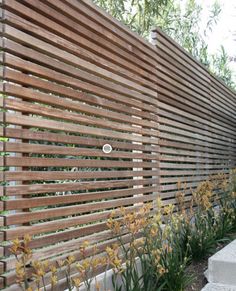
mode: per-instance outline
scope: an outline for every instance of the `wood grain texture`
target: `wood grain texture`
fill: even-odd
[[[157,196],[161,196],[165,205],[171,203],[176,204],[176,195],[179,189],[186,192],[186,203],[199,183],[221,172],[227,177],[236,164],[236,138],[235,121],[236,95],[171,39],[158,29],[153,29],[153,44],[146,41],[87,0],[6,0],[1,3],[2,12],[1,29],[0,75],[4,81],[0,86],[0,123],[0,136],[5,138],[0,144],[0,150],[7,154],[0,157],[1,173],[0,196],[4,196],[0,204],[0,211],[5,211],[1,216],[0,225],[4,227],[0,234],[0,255],[4,256],[0,265],[1,278],[0,285],[12,285],[5,290],[14,291],[18,288],[14,271],[15,259],[10,256],[10,241],[27,233],[33,237],[31,244],[34,259],[62,259],[72,253],[80,260],[79,246],[85,239],[98,244],[98,256],[110,244],[115,241],[105,222],[113,210],[124,206],[128,212],[135,211],[146,203],[155,203]],[[58,289],[65,287],[64,275],[60,272]],[[113,150],[109,153],[102,152],[105,144],[110,144]],[[51,277],[47,272],[46,282]]]

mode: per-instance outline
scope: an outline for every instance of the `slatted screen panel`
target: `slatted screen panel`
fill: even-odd
[[[33,236],[34,258],[46,259],[53,256],[53,261],[74,254],[78,259],[80,254],[79,247],[85,239],[99,244],[99,250],[103,252],[112,236],[106,228],[106,221],[112,209],[122,206],[133,209],[143,203],[155,200],[157,195],[158,141],[157,91],[153,83],[155,68],[150,55],[153,54],[152,47],[128,31],[118,29],[116,23],[104,16],[84,1],[6,0],[3,4],[3,31],[1,59],[3,63],[3,78],[2,93],[7,96],[2,99],[4,112],[3,117],[6,126],[3,130],[3,135],[9,139],[2,145],[7,155],[4,160],[4,165],[7,169],[4,175],[4,194],[8,199],[3,203],[4,213],[4,240],[8,241],[27,233]],[[10,285],[15,282],[15,275],[12,271],[16,260],[10,256],[3,263],[5,284]],[[104,153],[102,149],[105,144],[111,145],[113,149],[111,153]],[[4,255],[9,256],[9,247],[3,247]]]
[[[2,242],[0,270],[2,286],[13,285],[6,290],[18,290],[14,270],[15,260],[9,253],[10,241],[27,233],[32,236],[33,259],[50,259],[54,261],[65,258],[70,254],[80,259],[79,246],[85,239],[98,244],[99,251],[103,252],[107,245],[114,241],[105,223],[112,210],[122,206],[133,211],[144,203],[155,201],[159,193],[168,202],[174,202],[178,179],[193,187],[212,173],[227,171],[235,165],[235,95],[197,63],[171,40],[157,30],[154,37],[158,41],[154,47],[86,0],[2,0],[1,47],[2,78],[1,91],[1,136],[5,138],[0,147],[5,154],[0,160],[4,170],[1,174],[1,195],[5,197],[1,202],[2,216],[0,222],[3,227],[0,238]],[[62,290],[65,282],[63,273],[59,273],[60,283],[57,290]],[[104,144],[112,145],[111,153],[103,153]]]
[[[224,85],[218,80],[207,72],[207,70],[197,62],[176,43],[168,37],[159,29],[156,29],[152,32],[153,42],[156,47],[156,57],[158,64],[157,78],[159,102],[160,144],[160,191],[163,198],[168,200],[174,202],[178,190],[185,190],[186,194],[191,194],[201,181],[205,180],[210,176],[220,173],[228,174],[230,169],[235,168],[236,156],[236,133],[235,129],[236,121],[236,103],[235,95]],[[187,200],[192,196],[190,195]]]

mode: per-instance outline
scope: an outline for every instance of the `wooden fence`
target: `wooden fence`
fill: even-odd
[[[196,187],[198,183],[212,174],[220,172],[227,173],[236,165],[235,94],[158,29],[153,31],[154,45],[148,43],[92,4],[89,0],[1,0],[1,72],[2,76],[1,91],[1,122],[0,135],[2,139],[1,174],[1,220],[2,230],[0,234],[1,246],[0,279],[1,287],[11,286],[5,290],[18,290],[14,268],[15,260],[9,253],[10,241],[27,233],[32,236],[33,258],[55,260],[66,258],[69,253],[80,259],[80,243],[85,240],[98,243],[98,248],[101,253],[113,240],[111,233],[107,230],[106,221],[112,209],[122,206],[132,210],[146,202],[155,201],[158,194],[168,203],[175,202],[178,181],[186,182],[185,187]],[[59,273],[60,282],[58,291],[63,289],[65,281],[63,273]],[[107,144],[112,147],[111,153],[105,153],[102,147]]]
[[[213,76],[178,45],[158,29],[153,32],[153,37],[156,48],[156,78],[158,97],[158,112],[160,131],[159,139],[160,153],[160,191],[163,197],[170,199],[173,201],[177,190],[177,182],[182,182],[182,188],[193,189],[199,184],[199,182],[216,173],[222,172],[228,173],[228,170],[234,168],[236,163],[236,95],[226,87],[217,79]],[[191,194],[190,189],[186,193]]]

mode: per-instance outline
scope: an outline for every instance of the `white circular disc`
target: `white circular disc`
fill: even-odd
[[[106,144],[102,146],[104,147],[102,149],[104,153],[108,154],[112,152],[112,146],[110,144]]]

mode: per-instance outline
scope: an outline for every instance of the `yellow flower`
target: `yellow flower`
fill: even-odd
[[[124,208],[123,206],[119,208],[120,213],[124,216],[126,213],[125,206]],[[113,209],[112,214],[113,212],[113,217],[114,217],[116,213]]]
[[[103,256],[103,257],[100,258],[100,264],[103,266],[107,265],[107,258]]]
[[[32,265],[35,270],[39,269],[41,267],[41,263],[38,261],[36,260],[32,262]]]
[[[169,235],[170,235],[171,231],[171,226],[170,225],[166,225],[163,230],[162,234],[163,236],[163,240],[166,240]]]
[[[101,262],[100,258],[93,258],[91,263],[93,268],[97,268],[101,263]]]
[[[83,248],[87,248],[90,244],[89,241],[85,240],[82,245],[81,247]]]
[[[79,263],[76,264],[76,268],[77,268],[79,272],[84,272],[84,270],[83,266]]]
[[[158,265],[160,261],[160,257],[161,259],[160,254],[161,254],[160,250],[156,249],[157,250],[153,250],[151,253],[155,260],[155,264]]]
[[[26,234],[24,237],[24,243],[27,244],[32,241],[32,239],[30,235]]]
[[[30,258],[32,254],[32,250],[27,246],[24,246],[23,249],[23,253],[27,255],[28,257],[29,258]]]
[[[42,263],[42,267],[45,269],[47,269],[49,266],[49,262],[50,261],[46,260]]]
[[[21,245],[20,240],[17,238],[13,240],[13,245],[14,245],[18,247],[22,246]]]
[[[25,270],[24,272],[23,264],[21,262],[17,262],[16,265],[16,275],[19,282],[23,281],[26,275]]]
[[[182,183],[179,179],[177,183],[177,187],[180,191],[182,184]]]
[[[18,249],[17,245],[13,244],[15,245],[12,245],[10,249],[9,249],[12,254],[17,255],[18,251]]]
[[[56,275],[52,275],[51,278],[51,285],[54,286],[57,284],[58,280]]]
[[[45,275],[45,271],[41,268],[37,270],[37,274],[39,277],[43,277]]]
[[[157,225],[160,225],[162,222],[162,217],[161,213],[157,213],[154,217],[154,220]]]
[[[159,266],[158,271],[160,275],[162,275],[167,272],[166,271],[162,266]]]
[[[116,216],[116,211],[114,210],[112,210],[110,214],[111,219],[112,218]],[[122,210],[125,208],[123,207],[119,208]]]
[[[87,259],[85,259],[82,263],[82,265],[85,270],[90,268],[90,261]]]
[[[70,265],[74,263],[75,261],[75,257],[71,255],[67,257],[66,262],[69,266]]]
[[[96,289],[96,291],[99,291],[100,289],[100,283],[96,281],[95,287]]]
[[[122,272],[123,270],[122,265],[122,261],[119,257],[118,255],[119,247],[117,244],[113,244],[112,248],[107,246],[106,251],[108,257],[108,261],[113,267],[115,269],[119,272]]]
[[[80,251],[82,255],[83,258],[87,257],[86,256],[86,250],[89,245],[89,243],[86,239],[86,241],[84,241],[80,247]]]
[[[109,257],[112,257],[114,253],[113,249],[111,247],[107,247],[106,249],[106,253],[107,253]]]
[[[38,261],[34,261],[33,260],[32,265],[34,269],[34,273],[33,274],[36,278],[40,278],[45,276],[46,272],[47,267],[48,269],[49,262],[47,261],[42,262]]]
[[[121,223],[118,221],[112,218],[110,218],[109,220],[108,218],[107,224],[108,228],[115,234],[120,234],[121,232]]]
[[[75,287],[79,288],[81,284],[81,280],[78,278],[73,278],[73,282],[75,286]]]
[[[182,214],[185,214],[185,190],[187,187],[185,183],[185,187],[184,185],[185,188],[184,191],[178,191],[176,195],[176,198],[178,209]]]
[[[152,226],[150,230],[150,234],[153,238],[154,237],[158,234],[158,230],[157,226],[153,225]]]
[[[165,215],[169,215],[173,213],[174,207],[174,205],[172,204],[168,204],[170,205],[165,206],[163,211]]]
[[[18,253],[21,249],[22,248],[20,240],[17,238],[12,241],[12,245],[10,249],[10,252],[15,255],[19,254]]]
[[[193,197],[196,204],[205,210],[208,210],[212,205],[211,200],[213,196],[214,184],[208,180],[209,181],[207,181],[200,183],[195,192],[193,192]]]
[[[157,208],[160,209],[161,209],[163,205],[162,201],[160,197],[158,197],[157,200]]]
[[[50,269],[52,273],[56,273],[57,272],[57,268],[53,265],[49,267],[51,268]]]
[[[118,269],[119,268],[120,268],[122,262],[121,258],[120,260],[117,256],[113,259],[112,263],[114,266],[115,267]]]

